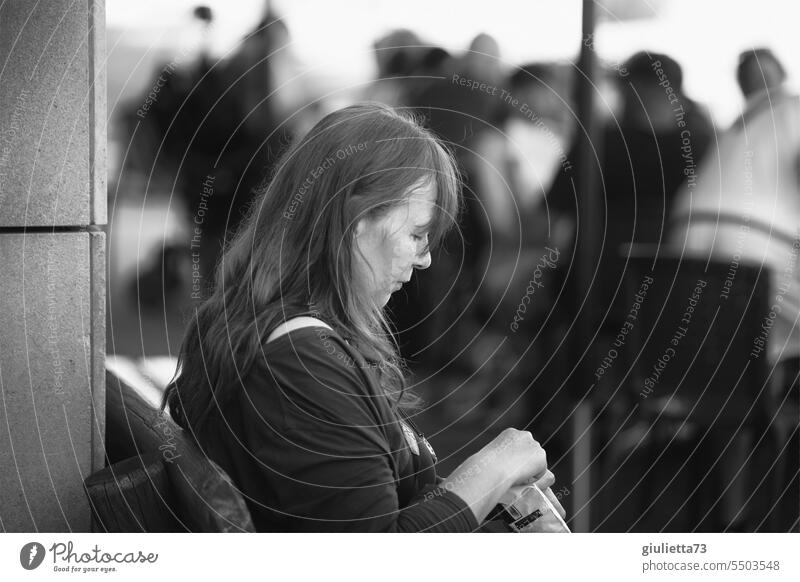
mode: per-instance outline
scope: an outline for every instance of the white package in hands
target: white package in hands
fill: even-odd
[[[564,511],[557,499],[549,488],[544,491],[534,484],[530,485],[512,487],[501,497],[491,519],[500,519],[505,522],[511,531],[519,533],[572,533],[564,520]]]

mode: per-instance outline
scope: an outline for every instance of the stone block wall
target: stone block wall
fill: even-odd
[[[8,0],[0,5],[0,102],[0,356],[0,531],[17,532],[89,531],[91,514],[82,487],[83,478],[103,466],[104,401],[105,291],[105,234],[101,228],[106,222],[105,147],[104,3],[93,0],[49,0],[45,2]]]

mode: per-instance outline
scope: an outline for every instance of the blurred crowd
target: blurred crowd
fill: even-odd
[[[395,295],[389,305],[403,357],[418,377],[447,369],[448,374],[477,380],[463,408],[477,406],[485,413],[521,401],[540,413],[539,429],[554,439],[548,450],[554,457],[570,448],[562,420],[578,398],[563,388],[574,366],[561,344],[585,296],[575,276],[575,253],[581,251],[581,204],[588,193],[575,190],[580,164],[591,164],[598,170],[598,267],[592,327],[611,337],[619,330],[628,308],[622,290],[625,244],[653,245],[682,252],[712,253],[722,261],[751,258],[781,271],[793,256],[796,264],[800,219],[800,107],[797,96],[786,89],[786,74],[780,60],[766,47],[741,53],[737,75],[744,102],[742,114],[730,128],[715,127],[707,110],[684,93],[682,67],[668,55],[640,51],[621,63],[602,63],[594,86],[599,131],[593,143],[594,160],[579,159],[578,149],[586,131],[576,113],[579,70],[570,62],[510,63],[504,59],[496,39],[482,33],[460,52],[432,45],[409,30],[398,30],[374,41],[375,79],[351,97],[354,101],[373,100],[412,110],[443,139],[456,157],[463,177],[464,208],[458,225],[433,260],[435,268],[416,272],[414,285]],[[285,145],[337,105],[313,93],[284,95],[280,63],[287,58],[289,32],[279,18],[267,14],[229,59],[215,62],[203,50],[196,61],[165,77],[147,111],[132,109],[123,117],[131,153],[125,171],[161,179],[182,202],[189,236],[152,256],[135,281],[139,302],[160,312],[175,298],[199,297],[206,291],[226,236],[235,231],[260,181],[266,178]],[[793,265],[778,336],[771,336],[773,361],[796,359],[800,354],[797,326],[799,275]],[[751,229],[767,228],[743,248],[737,236],[744,216]],[[210,24],[214,15],[201,7],[196,18]]]
[[[512,376],[511,386],[535,375],[550,356],[546,345],[558,343],[559,327],[570,324],[587,290],[575,288],[575,242],[581,231],[579,206],[589,193],[576,191],[577,164],[592,164],[599,174],[597,223],[599,252],[592,326],[613,333],[623,315],[621,245],[630,243],[668,245],[703,251],[710,247],[709,236],[723,236],[714,223],[674,225],[670,220],[705,202],[711,211],[723,191],[731,214],[754,213],[736,200],[741,162],[731,162],[727,176],[701,177],[723,168],[725,160],[703,164],[710,149],[718,159],[725,144],[769,140],[772,126],[783,131],[774,156],[796,156],[795,97],[784,90],[785,70],[768,48],[743,52],[737,74],[745,104],[741,119],[731,129],[714,128],[707,110],[684,94],[681,66],[668,55],[640,51],[623,63],[603,63],[595,80],[596,112],[601,127],[593,142],[594,160],[578,160],[578,147],[586,131],[576,113],[576,65],[561,62],[512,65],[504,59],[496,39],[481,33],[458,55],[426,42],[410,30],[396,30],[374,42],[375,79],[352,96],[352,100],[374,100],[414,111],[449,145],[461,168],[465,206],[458,225],[434,261],[436,268],[417,273],[415,284],[390,304],[402,353],[412,369],[444,366],[467,375]],[[268,12],[228,59],[215,62],[202,46],[196,60],[175,70],[171,63],[156,73],[149,99],[124,115],[129,154],[123,176],[145,175],[181,201],[188,235],[150,257],[135,283],[137,301],[158,311],[174,297],[201,297],[213,280],[213,269],[227,234],[235,231],[257,188],[288,143],[336,105],[310,91],[302,94],[283,78],[290,37],[283,21]],[[777,193],[787,244],[795,239],[799,218],[795,159],[781,167],[789,170],[779,189],[762,179],[759,189]],[[211,10],[199,6],[194,16],[207,27],[214,21]],[[767,260],[780,267],[787,252],[773,249]],[[784,327],[792,342],[787,352],[799,353],[797,334]],[[760,204],[766,225],[775,206]],[[527,349],[538,332],[542,349]],[[773,160],[762,154],[758,166],[767,167]],[[718,255],[731,251],[717,240]],[[747,244],[751,257],[759,258],[759,250]],[[757,123],[766,126],[761,135],[752,129]],[[786,310],[786,322],[797,311]]]

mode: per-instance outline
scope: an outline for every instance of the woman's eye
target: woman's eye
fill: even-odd
[[[429,248],[428,235],[426,232],[424,235],[414,234],[411,235],[413,240],[415,244],[419,245],[420,243],[424,245],[421,252],[418,247],[417,253],[421,254],[425,254],[429,252]]]

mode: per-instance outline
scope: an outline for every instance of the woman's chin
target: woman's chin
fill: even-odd
[[[387,288],[386,287],[383,291],[374,293],[373,297],[375,298],[376,304],[380,307],[384,307],[388,304],[390,300],[392,295],[402,289],[402,285],[396,284],[391,287]]]

